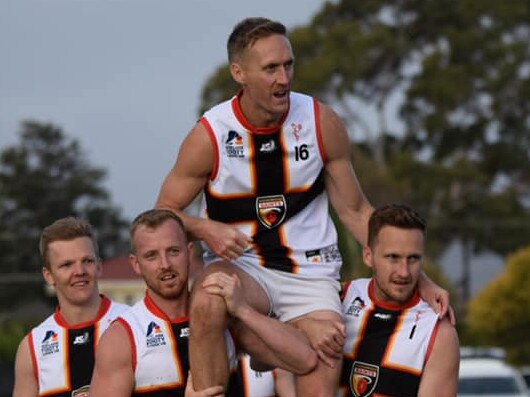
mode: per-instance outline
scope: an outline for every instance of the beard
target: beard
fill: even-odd
[[[172,300],[176,300],[182,296],[184,292],[187,287],[187,283],[183,282],[178,282],[173,285],[169,287],[164,285],[158,280],[146,280],[146,284],[149,289],[161,297],[165,299]]]

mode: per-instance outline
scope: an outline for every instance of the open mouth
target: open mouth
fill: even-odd
[[[161,281],[166,281],[171,280],[176,278],[176,274],[172,273],[167,273],[169,274],[165,274],[161,277],[160,278]]]
[[[278,99],[283,99],[287,96],[288,92],[287,90],[282,90],[284,91],[280,91],[273,93],[273,96]]]

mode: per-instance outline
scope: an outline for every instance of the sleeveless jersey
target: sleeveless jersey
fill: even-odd
[[[438,316],[426,302],[416,293],[406,305],[398,306],[376,301],[374,296],[372,279],[357,279],[346,286],[343,302],[343,313],[346,326],[347,339],[344,348],[344,360],[338,395],[359,397],[378,396],[408,397],[417,395],[422,372],[435,339],[438,325]]]
[[[250,358],[248,354],[244,354],[239,357],[238,366],[235,384],[240,393],[236,394],[240,397],[272,397],[276,396],[275,391],[274,371],[270,371],[262,372],[253,370],[250,366]]]
[[[253,238],[253,245],[239,259],[270,268],[311,277],[324,277],[338,280],[341,260],[337,245],[337,234],[328,210],[328,199],[324,189],[324,165],[326,161],[319,124],[319,103],[311,97],[291,92],[289,109],[278,126],[269,128],[255,128],[245,118],[240,108],[238,96],[216,106],[204,114],[200,121],[208,131],[214,148],[215,162],[211,177],[206,187],[201,208],[201,216],[237,226],[243,232]],[[211,253],[205,255],[206,263],[211,262]]]
[[[188,343],[189,331],[189,317],[184,317],[173,319],[169,319],[166,314],[159,309],[147,293],[145,298],[135,304],[132,308],[117,319],[128,332],[132,352],[135,381],[133,396],[149,396],[160,397],[171,396],[184,397],[185,388],[189,369]],[[231,339],[227,349],[234,355],[234,349]]]
[[[74,325],[69,325],[63,317],[58,307],[56,312],[31,331],[28,337],[35,375],[38,382],[39,396],[76,397],[87,397],[93,371],[95,356],[95,349],[102,334],[114,319],[131,307],[111,301],[107,297],[102,296],[101,308],[95,320]]]

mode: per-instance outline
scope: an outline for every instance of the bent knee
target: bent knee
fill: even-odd
[[[207,293],[203,288],[197,288],[191,296],[190,309],[190,321],[197,321],[200,323],[214,324],[218,322],[225,324],[228,316],[227,306],[223,298],[218,296]]]

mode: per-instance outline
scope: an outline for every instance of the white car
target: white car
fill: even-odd
[[[475,397],[481,396],[498,397],[518,397],[528,397],[529,396],[524,379],[518,370],[508,365],[502,360],[494,358],[463,358],[460,362],[458,396]]]

